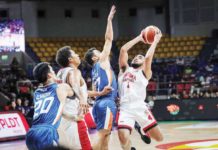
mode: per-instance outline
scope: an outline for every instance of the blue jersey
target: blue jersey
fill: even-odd
[[[103,68],[102,69],[99,62],[98,62],[93,66],[92,71],[92,82],[95,86],[97,91],[101,91],[105,88],[104,87],[108,85],[108,80],[106,72]],[[115,100],[115,99],[117,96],[117,84],[115,75],[112,69],[111,68],[112,72],[112,76],[113,75],[111,87],[113,88],[112,92],[109,93],[109,94],[102,96],[96,98],[96,100],[107,97],[107,98],[111,98],[111,99]]]
[[[61,112],[59,106],[60,106],[60,102],[57,96],[56,89],[57,89],[57,85],[58,84],[54,83],[47,86],[38,88],[35,92],[34,95],[34,110],[33,125],[37,125],[44,124],[51,125],[55,127],[57,129],[60,123],[61,118],[57,118],[60,117]]]

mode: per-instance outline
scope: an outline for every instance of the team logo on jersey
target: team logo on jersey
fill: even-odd
[[[123,82],[127,81],[132,82],[136,81],[136,76],[129,72],[128,71],[125,75],[124,73]]]

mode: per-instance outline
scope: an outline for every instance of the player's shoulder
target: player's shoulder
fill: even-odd
[[[66,83],[60,83],[62,84],[58,84],[57,87],[58,91],[60,89],[61,90],[65,90],[71,87]]]
[[[82,72],[78,69],[77,69],[72,68],[68,70],[68,74],[73,75],[75,75],[75,73],[78,75],[82,74],[80,73]]]
[[[74,68],[70,67],[64,67],[66,68],[61,68],[58,72],[58,74],[63,74],[76,70]]]

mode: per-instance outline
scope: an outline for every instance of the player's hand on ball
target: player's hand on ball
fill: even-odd
[[[162,35],[161,31],[157,28],[157,30],[156,34],[154,38],[155,43],[158,43],[160,40],[162,36]]]
[[[114,4],[111,8],[110,12],[108,16],[108,20],[112,20],[116,11],[116,8]]]
[[[143,40],[144,29],[143,29],[138,37],[140,39],[138,40],[144,43],[146,43],[144,39]]]

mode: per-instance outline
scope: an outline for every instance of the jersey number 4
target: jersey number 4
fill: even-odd
[[[54,99],[54,97],[49,97],[42,100],[38,100],[35,104],[35,107],[34,118],[38,117],[39,115],[44,113],[48,113],[53,103]]]

